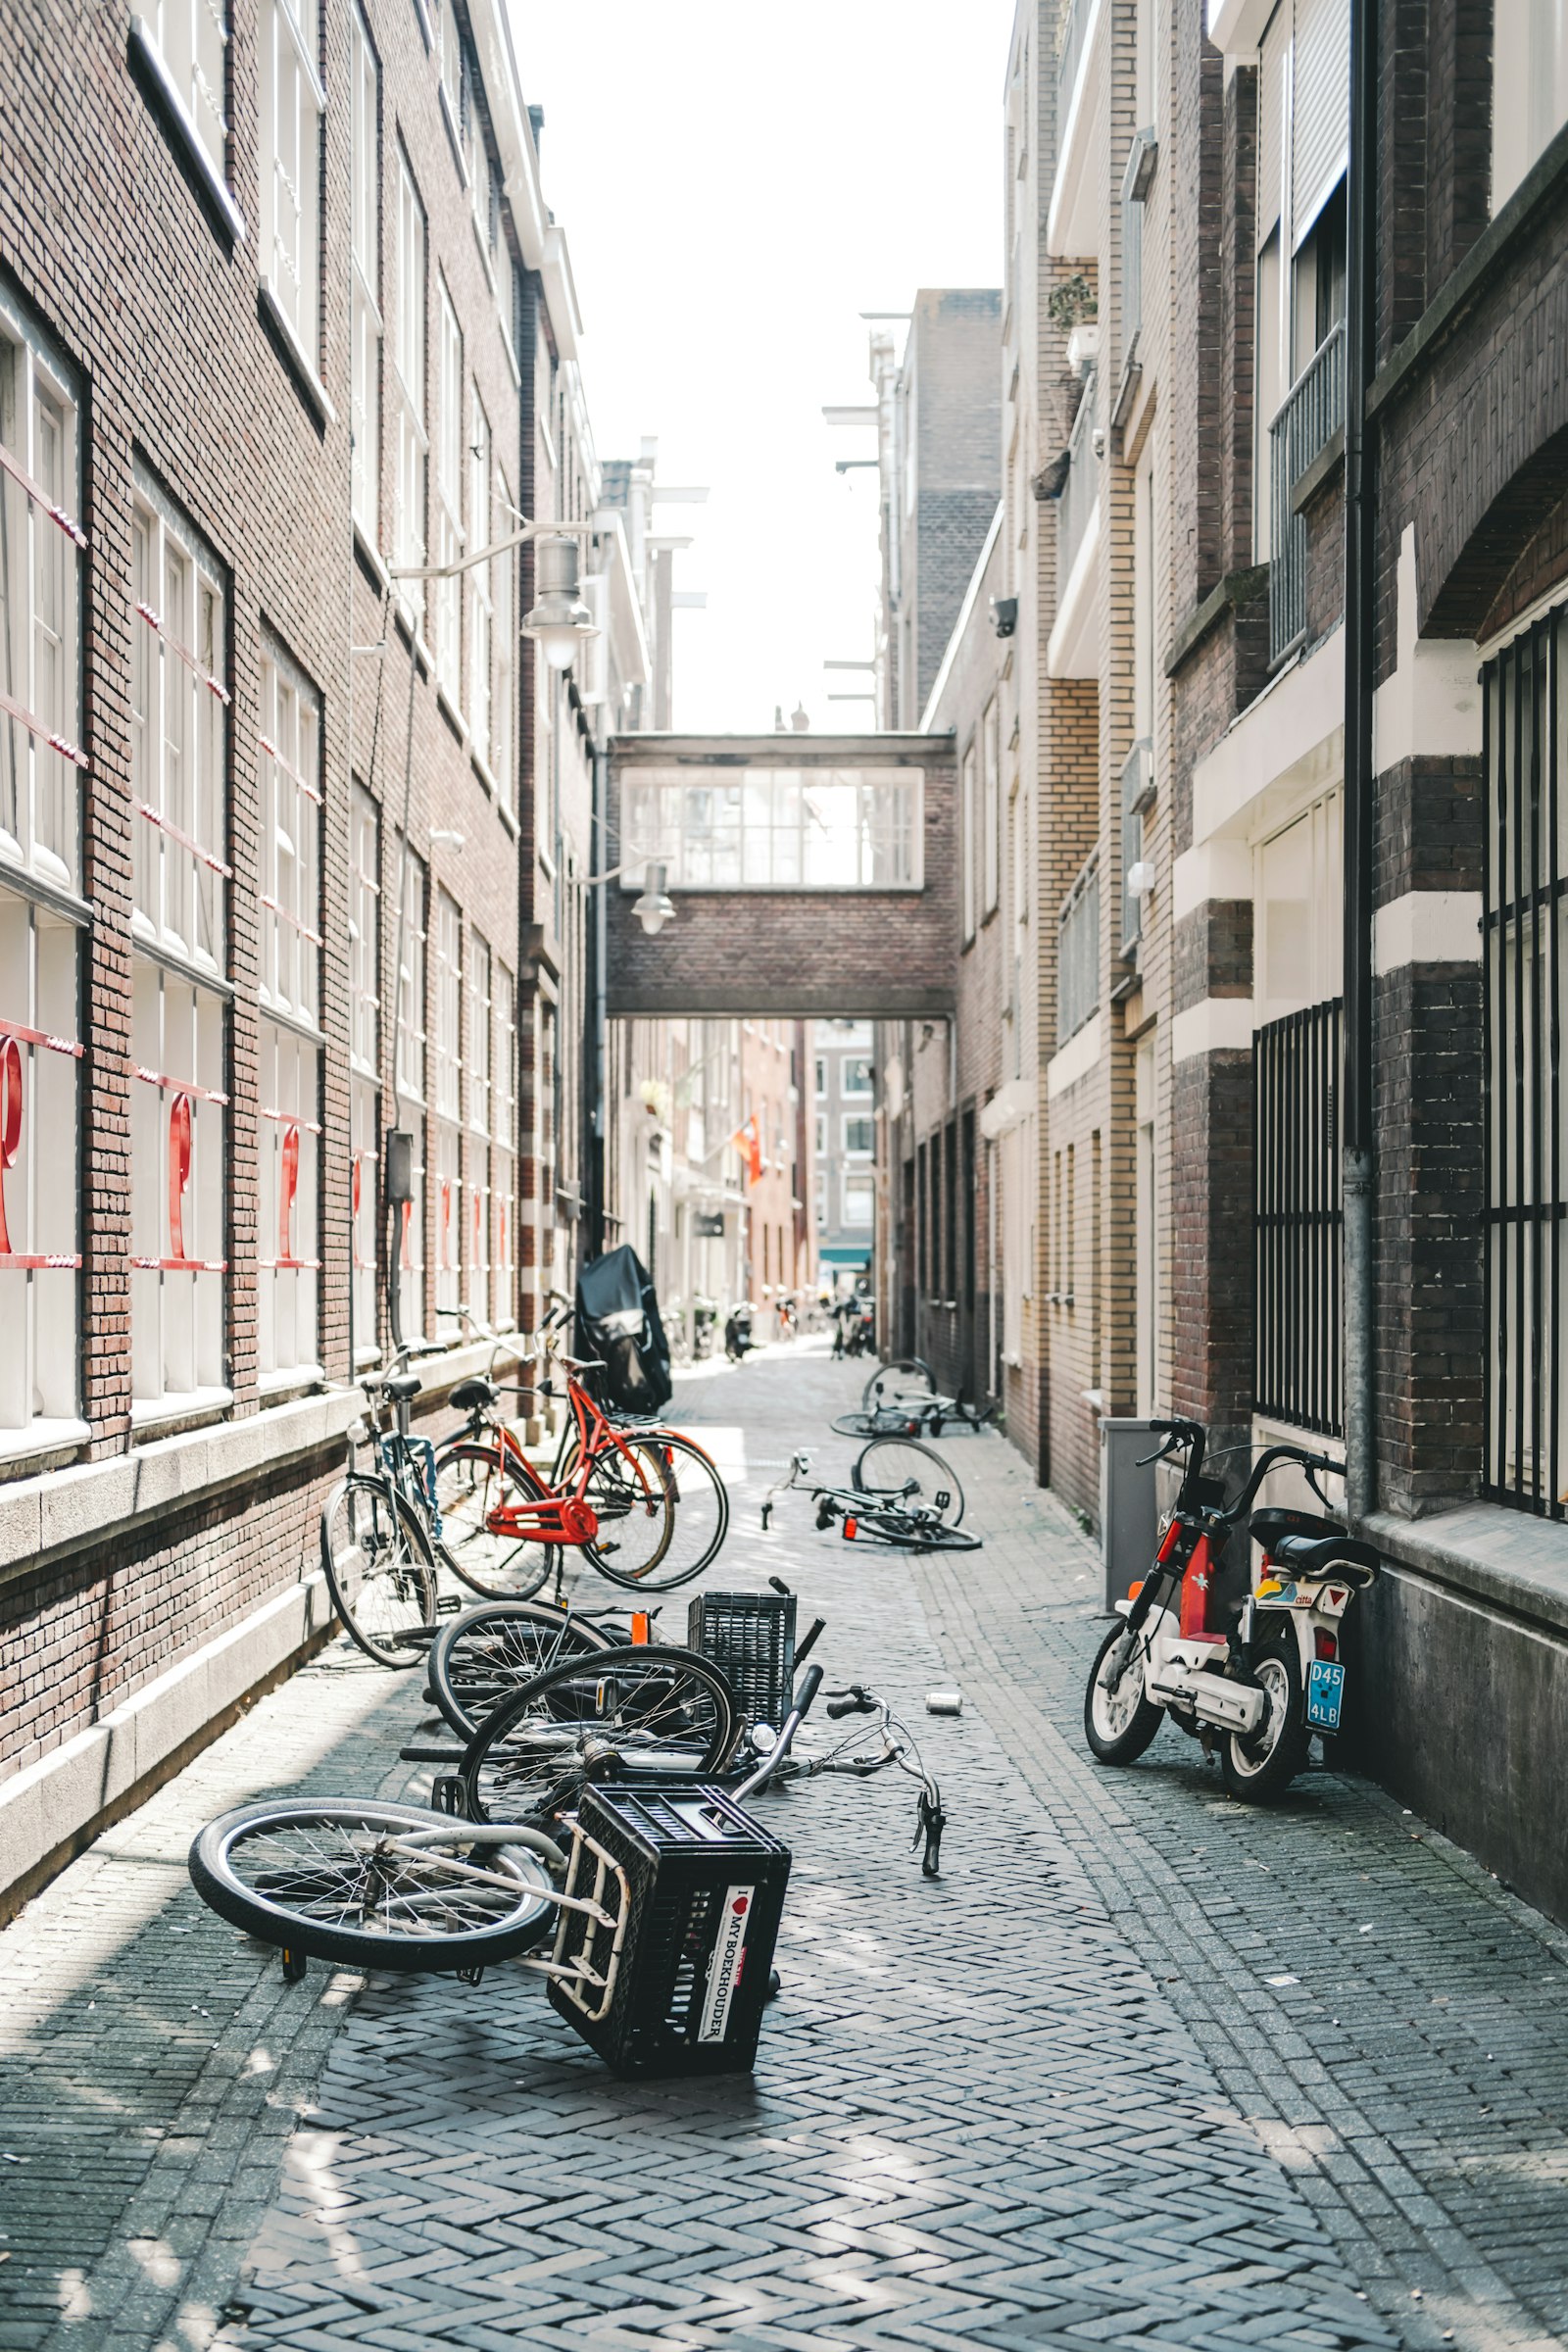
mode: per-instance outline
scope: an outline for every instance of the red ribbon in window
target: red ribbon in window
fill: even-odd
[[[298,1123],[291,1121],[285,1129],[281,1148],[279,1253],[279,1264],[293,1263],[292,1231],[292,1214],[298,1187],[300,1152],[300,1133]]]
[[[359,1224],[362,1197],[363,1154],[355,1153],[352,1160],[351,1199],[351,1253],[353,1265],[359,1268],[366,1263],[359,1246]]]
[[[0,1255],[10,1255],[12,1248],[7,1225],[4,1198],[3,1171],[15,1166],[21,1141],[23,1118],[23,1079],[21,1051],[14,1037],[7,1035],[0,1039]]]
[[[441,1236],[439,1261],[443,1268],[450,1268],[452,1264],[451,1250],[451,1233],[452,1188],[450,1180],[442,1180],[440,1188],[441,1207]]]
[[[412,1271],[412,1243],[411,1238],[412,1202],[406,1201],[402,1204],[402,1222],[401,1264],[406,1269]]]
[[[476,1268],[483,1260],[482,1236],[482,1206],[479,1194],[476,1189],[472,1198],[473,1219],[473,1263]]]
[[[189,1182],[192,1149],[192,1107],[189,1096],[182,1092],[175,1096],[171,1107],[169,1149],[169,1225],[172,1257],[177,1262],[186,1259],[182,1227],[182,1199]]]

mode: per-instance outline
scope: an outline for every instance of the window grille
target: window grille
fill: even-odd
[[[1306,630],[1306,542],[1304,517],[1292,510],[1292,496],[1298,481],[1345,419],[1345,327],[1343,319],[1332,328],[1292,388],[1270,425],[1270,661],[1281,661]]]
[[[380,228],[379,127],[379,74],[375,55],[358,8],[351,15],[352,321],[351,325],[352,500],[354,517],[372,546],[378,543],[380,462],[380,384],[383,324],[378,296]]]
[[[1563,1024],[1568,890],[1564,666],[1568,614],[1559,609],[1522,635],[1483,671],[1487,817],[1484,859],[1484,1045],[1487,1370],[1484,1490],[1493,1499],[1557,1519],[1568,1509],[1568,1381],[1563,1377],[1568,1305],[1563,1253],[1568,1247],[1568,1155],[1564,1150],[1560,1038]]]
[[[262,175],[263,226],[262,250],[263,277],[302,353],[315,372],[319,367],[320,212],[319,153],[325,97],[319,75],[319,30],[317,0],[264,0],[260,29],[260,90],[264,159]]]
[[[1254,1305],[1254,1402],[1256,1411],[1324,1435],[1342,1435],[1343,1223],[1340,1171],[1341,1138],[1342,1001],[1338,999],[1287,1015],[1253,1034]]]
[[[1057,983],[1057,1048],[1067,1043],[1092,1018],[1099,1005],[1100,956],[1100,894],[1098,864],[1092,860],[1076,881],[1061,911],[1058,933]]]

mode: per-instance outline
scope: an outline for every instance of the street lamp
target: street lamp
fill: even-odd
[[[661,863],[648,866],[645,870],[645,885],[642,893],[634,903],[631,910],[640,922],[645,933],[651,937],[657,936],[666,923],[675,917],[676,909],[665,889],[666,866]]]
[[[574,537],[542,535],[537,544],[537,600],[521,622],[521,632],[537,641],[550,667],[563,672],[570,667],[582,642],[599,633],[588,606],[579,598],[578,548]]]

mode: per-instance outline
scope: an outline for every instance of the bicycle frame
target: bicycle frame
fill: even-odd
[[[579,1381],[566,1371],[566,1392],[577,1439],[577,1466],[568,1487],[564,1492],[560,1480],[567,1434],[564,1431],[549,1492],[535,1499],[500,1502],[487,1516],[487,1531],[515,1539],[578,1547],[593,1544],[599,1535],[599,1517],[586,1496],[596,1464],[609,1452],[618,1453],[632,1470],[650,1510],[662,1499],[633,1448],[620,1437]],[[504,1459],[509,1448],[515,1461],[527,1463],[520,1446],[512,1432],[497,1424],[498,1451]],[[526,1463],[529,1477],[544,1484],[533,1464]]]

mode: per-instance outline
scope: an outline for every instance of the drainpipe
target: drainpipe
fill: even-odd
[[[1344,1424],[1347,1454],[1347,1511],[1352,1527],[1374,1508],[1376,1499],[1375,1404],[1374,1109],[1372,937],[1373,727],[1376,520],[1375,465],[1366,448],[1366,394],[1375,353],[1376,238],[1377,15],[1375,0],[1352,0],[1347,293],[1345,662],[1345,1033],[1342,1161],[1346,1321]]]

